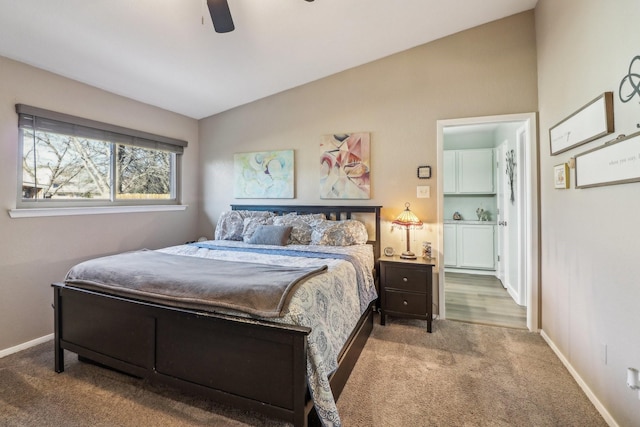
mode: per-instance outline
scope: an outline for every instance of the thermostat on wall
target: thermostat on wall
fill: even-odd
[[[417,169],[417,177],[420,179],[426,179],[431,178],[431,167],[429,166],[419,166]]]

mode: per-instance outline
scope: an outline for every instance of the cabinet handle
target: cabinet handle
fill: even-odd
[[[403,279],[403,282],[408,282],[408,278],[407,277],[403,277],[402,281]]]
[[[408,304],[407,300],[403,300],[403,305],[405,306],[409,305]]]

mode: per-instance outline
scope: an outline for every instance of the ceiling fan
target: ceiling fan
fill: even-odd
[[[235,28],[230,12],[227,0],[207,0],[207,4],[213,23],[215,31],[219,33],[224,33],[233,31]],[[305,0],[311,2],[315,0]]]

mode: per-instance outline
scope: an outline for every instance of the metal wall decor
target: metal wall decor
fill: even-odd
[[[506,152],[506,174],[508,178],[508,182],[510,187],[510,200],[513,205],[515,200],[514,189],[514,185],[515,169],[516,165],[515,160],[515,152],[513,149]]]
[[[626,103],[632,100],[637,94],[640,99],[640,54],[631,60],[627,74],[621,81],[618,94],[621,102]],[[636,128],[640,128],[640,124],[636,124]]]
[[[591,141],[614,132],[613,104],[613,92],[606,92],[593,100],[564,120],[549,129],[551,155],[555,155]]]

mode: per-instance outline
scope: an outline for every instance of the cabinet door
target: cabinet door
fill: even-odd
[[[457,153],[458,157],[457,164],[458,168],[457,183],[458,187],[457,189],[458,193],[471,193],[490,194],[495,193],[494,184],[494,179],[493,150],[489,149],[475,149],[473,150],[459,150]]]
[[[443,230],[444,234],[444,265],[447,266],[453,267],[457,266],[457,224],[444,224]]]
[[[495,225],[479,225],[459,224],[457,231],[457,246],[458,266],[465,268],[490,269],[495,269],[495,246],[494,235]]]
[[[456,151],[451,150],[443,152],[443,192],[444,194],[457,192],[457,172]]]

